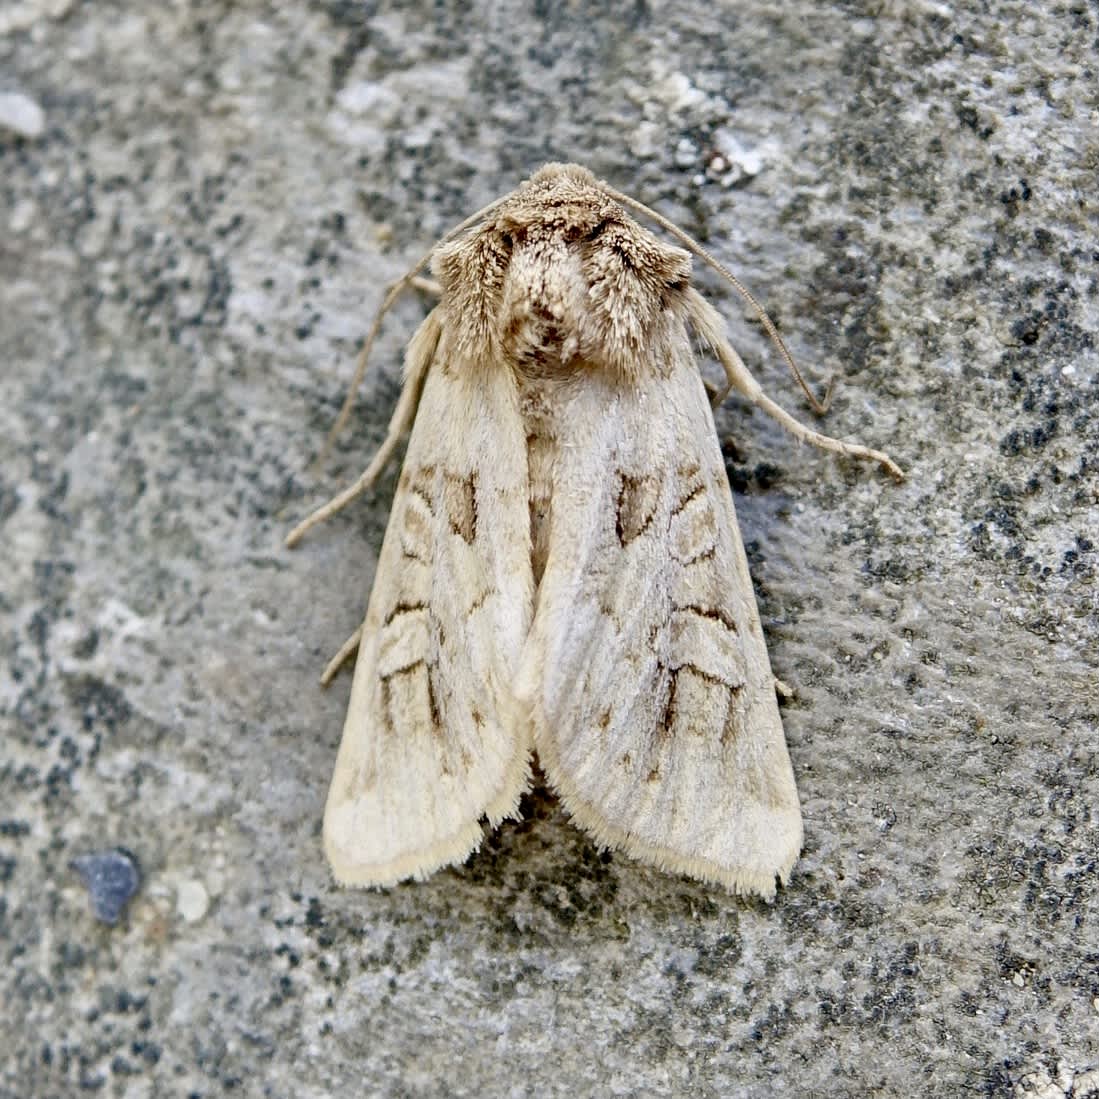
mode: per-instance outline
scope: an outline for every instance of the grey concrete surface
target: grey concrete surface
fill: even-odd
[[[1099,1096],[1099,689],[1097,685],[1099,9],[1089,2],[899,3],[438,3],[8,0],[0,17],[0,91],[40,107],[0,133],[0,1096],[111,1096]],[[320,856],[319,823],[350,678],[321,693],[315,678],[364,609],[394,480],[289,553],[280,544],[289,526],[359,471],[380,438],[397,391],[400,350],[426,306],[410,297],[388,322],[353,424],[323,472],[308,469],[338,406],[381,287],[451,225],[549,159],[577,160],[672,217],[714,249],[767,304],[811,377],[840,379],[824,430],[888,449],[912,474],[906,485],[796,444],[734,400],[718,415],[775,670],[797,691],[784,716],[808,828],[804,856],[773,905],[745,902],[598,852],[542,791],[463,868],[381,894],[335,889]],[[141,862],[141,887],[114,927],[97,921],[73,858],[118,847]],[[713,287],[742,353],[786,408],[812,416],[741,302]]]

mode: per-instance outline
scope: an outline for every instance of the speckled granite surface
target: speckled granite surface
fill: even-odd
[[[1087,3],[912,4],[612,4],[361,4],[348,0],[134,3],[21,0],[0,13],[0,89],[42,108],[42,129],[0,119],[0,953],[0,1096],[260,1096],[1082,1096],[1099,1094],[1099,703],[1097,633],[1099,10]],[[396,393],[400,350],[425,306],[410,298],[389,322],[355,422],[323,476],[306,471],[339,402],[380,288],[448,227],[548,159],[577,159],[703,238],[767,303],[808,371],[842,379],[824,430],[890,450],[912,473],[906,486],[791,443],[774,425],[732,401],[719,417],[776,673],[797,689],[784,717],[807,820],[805,856],[773,906],[745,902],[599,854],[542,793],[462,869],[380,895],[335,890],[320,857],[319,822],[350,680],[321,693],[315,676],[362,613],[393,482],[289,554],[280,547],[288,527],[360,469],[380,437]],[[138,858],[142,885],[115,927],[97,922],[72,858],[120,846]],[[787,408],[809,415],[742,305],[718,292],[740,349]]]

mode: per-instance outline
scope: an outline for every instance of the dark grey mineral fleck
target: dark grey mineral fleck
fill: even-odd
[[[105,851],[86,854],[74,858],[70,864],[71,868],[79,874],[88,890],[94,915],[99,921],[112,925],[117,923],[130,899],[135,895],[140,884],[140,871],[136,856],[122,848],[115,848]]]

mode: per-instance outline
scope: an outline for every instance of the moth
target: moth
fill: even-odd
[[[818,435],[767,398],[728,341],[722,320],[691,283],[692,251],[746,295],[793,366],[767,315],[729,272],[672,223],[574,165],[548,164],[515,190],[463,222],[388,291],[363,350],[354,382],[334,431],[343,426],[383,315],[400,292],[413,283],[435,287],[441,297],[408,345],[402,391],[384,442],[360,479],[293,530],[288,544],[372,486],[405,434],[411,431],[364,621],[327,668],[324,681],[358,648],[350,701],[324,815],[324,845],[333,873],[343,885],[386,886],[463,861],[483,841],[484,829],[517,814],[536,753],[546,779],[572,818],[600,844],[673,872],[771,899],[801,851],[802,819],[765,642],[711,410],[732,387],[807,442],[902,472],[884,453]],[[692,348],[691,333],[714,350],[729,380],[725,391],[708,394]],[[665,243],[633,220],[630,210],[653,220],[687,248]],[[417,277],[429,262],[437,284]]]

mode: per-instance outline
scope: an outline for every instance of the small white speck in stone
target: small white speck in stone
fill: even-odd
[[[776,139],[768,138],[749,144],[744,144],[732,130],[720,128],[712,135],[711,144],[715,154],[707,166],[708,173],[725,187],[729,187],[759,174],[767,164],[782,158],[782,147]]]
[[[9,221],[9,230],[14,234],[20,234],[30,227],[34,220],[36,212],[35,203],[29,199],[24,199],[16,204],[12,211]]]
[[[0,94],[0,128],[6,129],[22,137],[30,139],[37,138],[43,133],[45,126],[45,116],[40,106],[30,98],[20,93]]]
[[[675,162],[678,167],[685,168],[692,166],[697,160],[697,149],[689,139],[683,138],[678,142],[674,155]]]
[[[189,923],[198,922],[206,915],[209,904],[209,899],[207,891],[202,883],[196,880],[188,880],[180,883],[177,889],[176,907],[178,913],[182,919]]]

